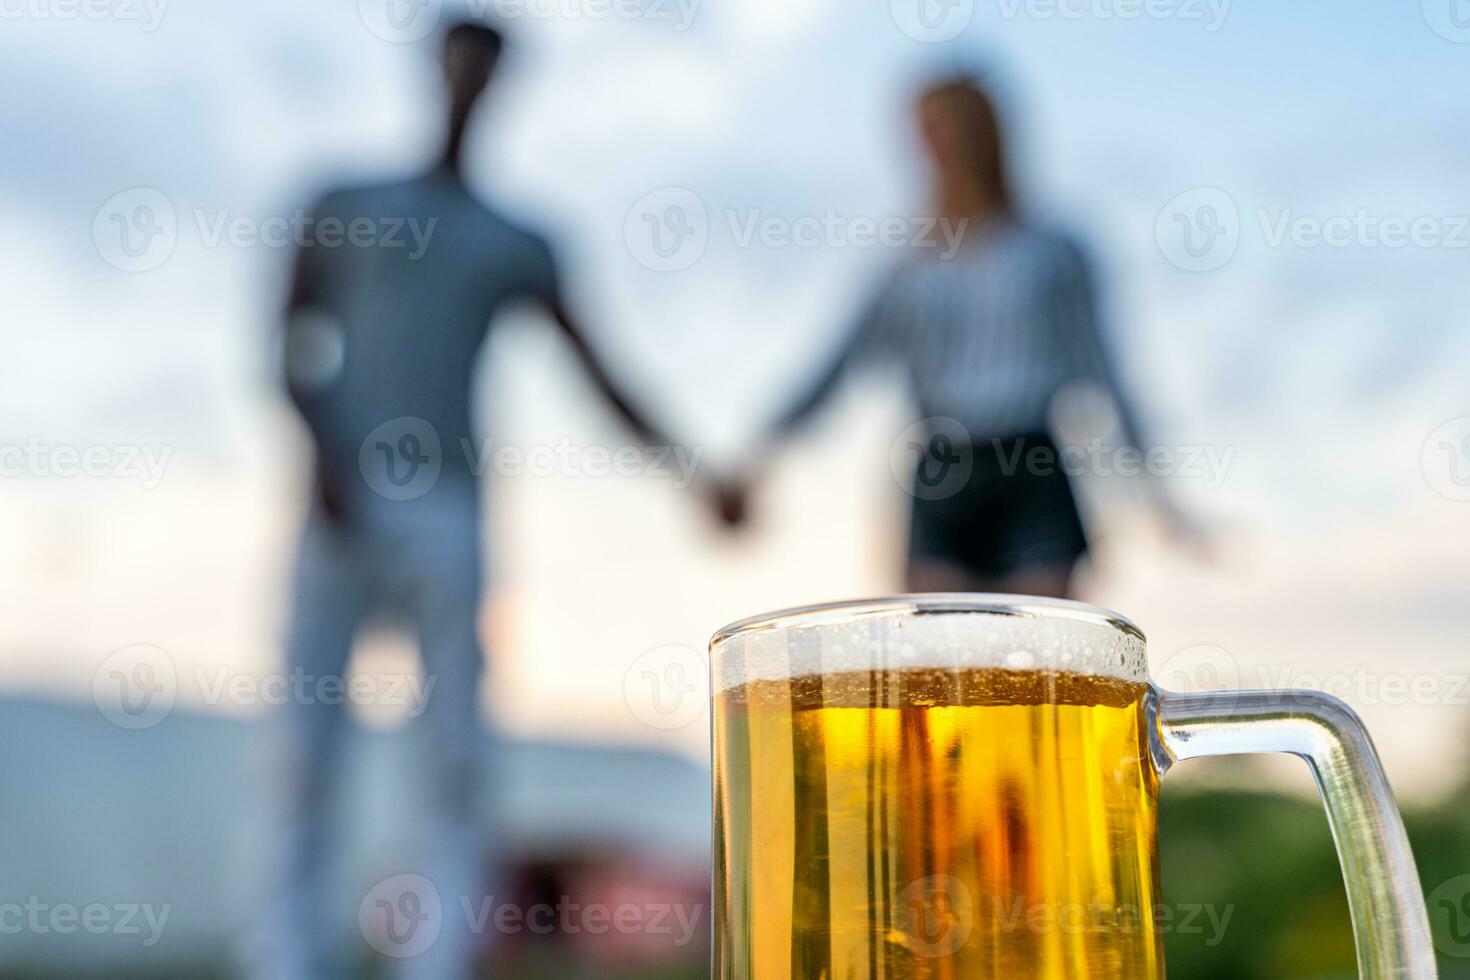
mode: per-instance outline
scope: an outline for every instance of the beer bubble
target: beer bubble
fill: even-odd
[[[1036,665],[1036,658],[1031,652],[1023,650],[1016,650],[1007,655],[1004,666],[1019,670],[1030,669]]]

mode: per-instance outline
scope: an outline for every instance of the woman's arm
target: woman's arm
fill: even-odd
[[[856,369],[883,354],[900,354],[902,347],[900,337],[905,321],[899,273],[889,275],[862,308],[856,320],[816,374],[811,377],[797,395],[768,427],[762,446],[773,446],[794,434],[827,404],[846,378]]]
[[[1112,398],[1118,414],[1120,445],[1111,448],[1129,447],[1145,453],[1150,445],[1132,399],[1122,383],[1105,341],[1098,311],[1098,302],[1090,265],[1080,248],[1067,242],[1056,267],[1049,291],[1055,336],[1069,362],[1074,380],[1091,382],[1104,388]],[[1140,488],[1172,538],[1202,552],[1208,551],[1206,536],[1157,477],[1145,476]]]
[[[1052,334],[1069,366],[1069,374],[1073,380],[1091,382],[1106,390],[1117,407],[1121,444],[1140,450],[1144,449],[1144,433],[1131,396],[1125,389],[1104,339],[1095,284],[1090,263],[1080,248],[1068,241],[1059,253],[1047,291],[1047,301],[1052,319]]]

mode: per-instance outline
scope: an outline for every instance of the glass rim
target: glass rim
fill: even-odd
[[[747,617],[728,624],[716,631],[710,639],[711,648],[735,638],[752,634],[824,626],[838,626],[871,617],[893,615],[983,614],[1036,619],[1060,619],[1090,623],[1116,630],[1146,644],[1146,635],[1131,619],[1115,611],[1080,601],[1036,596],[995,593],[915,593],[870,598],[833,601],[787,608]]]

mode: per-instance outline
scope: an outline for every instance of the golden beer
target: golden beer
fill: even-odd
[[[1308,759],[1328,811],[1342,865],[1362,977],[1435,980],[1437,967],[1420,880],[1391,790],[1367,732],[1347,704],[1317,691],[1166,691],[1150,683],[1143,632],[1116,612],[1064,600],[977,594],[931,594],[833,603],[765,614],[728,625],[712,638],[714,816],[713,975],[720,980],[977,980],[981,978],[1162,978],[1160,931],[1172,922],[1157,893],[1156,808],[1159,777],[1182,760],[1253,752],[1286,752]]]
[[[993,666],[893,667],[876,655],[868,667],[726,683],[715,695],[715,977],[736,980],[977,980],[981,978],[1144,978],[1162,976],[1162,957],[1156,922],[1155,826],[1158,776],[1150,757],[1145,681],[1062,670]],[[738,663],[724,672],[739,679]]]

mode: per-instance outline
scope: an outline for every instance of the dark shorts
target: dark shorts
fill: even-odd
[[[1087,550],[1087,541],[1069,481],[1061,467],[1057,447],[1046,434],[998,439],[975,439],[973,446],[958,450],[949,443],[932,440],[915,483],[910,544],[910,565],[939,561],[979,576],[996,577],[1039,566],[1075,563]]]

